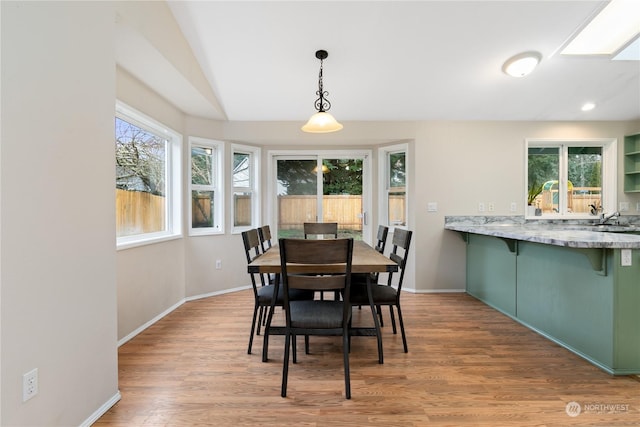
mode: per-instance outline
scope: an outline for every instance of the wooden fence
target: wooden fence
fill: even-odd
[[[118,237],[147,233],[161,231],[165,229],[165,214],[164,210],[165,198],[162,196],[153,195],[147,192],[131,191],[116,189],[116,232]]]
[[[356,195],[327,195],[323,196],[322,205],[324,216],[323,222],[338,222],[340,229],[362,231],[362,222],[360,216],[362,212],[362,196]],[[303,195],[294,195],[292,196],[278,196],[279,228],[284,230],[291,229],[301,229],[303,222],[316,222],[317,212],[316,196],[312,195],[307,196]]]

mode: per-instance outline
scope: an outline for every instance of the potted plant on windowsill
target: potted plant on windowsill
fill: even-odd
[[[542,193],[543,189],[544,183],[538,185],[536,181],[533,181],[530,185],[528,190],[527,209],[527,216],[532,216],[536,215],[536,205],[535,207],[536,198]]]

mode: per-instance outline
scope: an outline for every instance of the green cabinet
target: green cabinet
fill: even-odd
[[[640,192],[640,134],[636,134],[634,135],[626,136],[624,140],[624,192]]]

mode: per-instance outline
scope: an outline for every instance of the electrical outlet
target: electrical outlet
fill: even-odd
[[[484,212],[485,210],[485,204],[482,202],[481,201],[478,205],[478,211],[480,212]]]
[[[619,207],[619,211],[624,212],[628,211],[629,209],[629,202],[620,202]]]
[[[515,202],[511,202],[510,207],[510,212],[516,212],[517,210],[517,203]]]
[[[215,264],[215,268],[219,270],[220,269],[222,268],[222,261],[218,259],[219,260],[216,260]]]
[[[437,210],[437,202],[428,202],[427,207],[427,211],[430,212],[436,212]]]
[[[621,266],[632,266],[632,250],[630,249],[621,249]]]
[[[36,368],[28,372],[23,375],[23,402],[28,400],[35,396],[38,392],[38,369]]]
[[[491,203],[488,203],[487,207],[489,212],[493,212],[495,209],[495,207],[494,203],[490,202]]]

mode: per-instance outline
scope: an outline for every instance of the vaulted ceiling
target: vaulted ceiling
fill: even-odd
[[[188,80],[159,73],[138,77],[192,114],[231,121],[305,121],[314,111],[320,61],[315,58],[315,50],[324,49],[330,53],[324,64],[324,88],[332,105],[331,112],[341,121],[472,120],[640,120],[640,61],[619,61],[607,56],[567,56],[559,53],[568,41],[606,5],[607,1],[548,1],[172,1],[167,4],[211,88],[212,96],[189,96]],[[508,58],[524,51],[539,51],[543,60],[532,74],[523,78],[509,77],[500,70]],[[595,102],[596,108],[588,113],[580,110],[586,101]],[[137,61],[163,61],[151,54]],[[132,60],[119,60],[123,67],[133,69]]]

